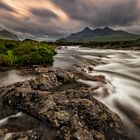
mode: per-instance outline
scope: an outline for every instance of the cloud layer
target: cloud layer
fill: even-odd
[[[135,32],[140,34],[140,0],[97,0],[40,0],[24,0],[20,1],[6,0],[0,0],[0,29],[4,28],[16,32],[20,37],[24,38],[28,37],[45,39],[49,38],[53,39],[62,37],[67,35],[72,32],[76,32],[85,26],[89,26],[93,28],[107,26],[115,28],[125,29],[127,31]]]

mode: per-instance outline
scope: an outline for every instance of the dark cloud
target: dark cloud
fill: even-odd
[[[13,31],[26,38],[26,35],[34,38],[60,38],[66,36],[71,33],[76,32],[80,30],[86,26],[95,27],[111,26],[116,29],[120,29],[137,33],[140,33],[140,4],[140,0],[83,0],[51,0],[49,4],[48,1],[42,0],[31,0],[29,1],[23,0],[23,5],[18,1],[11,1],[11,3],[5,3],[0,0],[0,28],[2,29],[4,28]],[[9,5],[15,5],[12,7]],[[24,4],[25,1],[25,6]]]
[[[140,0],[124,0],[122,1],[118,0],[114,0],[114,2],[105,1],[100,3],[98,1],[90,0],[53,0],[54,3],[58,6],[62,8],[72,19],[79,20],[96,27],[97,26],[116,26],[114,25],[124,26],[130,24],[131,24],[139,19],[140,17],[139,12],[140,14],[140,10],[138,6],[138,1]]]
[[[15,12],[15,10],[11,7],[5,3],[1,1],[0,2],[0,9],[7,10],[5,11]]]
[[[61,31],[61,29],[55,25],[54,24],[51,19],[52,17],[52,16],[48,17],[40,16],[39,15],[35,17],[34,16],[30,17],[20,18],[15,17],[10,14],[6,15],[3,13],[1,16],[0,22],[8,29],[10,29],[14,31],[23,33],[24,34],[29,34],[33,35],[37,37],[50,36],[50,37],[52,36],[54,37],[63,36],[65,33]],[[56,21],[55,17],[57,16],[54,16],[53,17]]]
[[[57,18],[58,16],[54,13],[51,11],[47,9],[40,9],[36,8],[32,8],[31,7],[30,12],[35,15],[40,17],[53,18]]]

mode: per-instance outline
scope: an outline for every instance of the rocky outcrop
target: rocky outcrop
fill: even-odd
[[[22,112],[27,115],[20,115],[20,117],[26,117],[32,121],[27,121],[27,119],[23,119],[24,121],[26,120],[28,124],[27,128],[19,129],[16,125],[14,129],[8,127],[4,127],[0,123],[0,137],[4,139],[7,135],[8,140],[18,139],[19,140],[23,139],[24,140],[106,140],[120,140],[118,139],[126,140],[130,140],[128,133],[126,133],[123,125],[118,115],[111,111],[104,105],[98,101],[94,97],[94,88],[91,92],[91,89],[78,81],[81,77],[75,73],[68,72],[60,70],[55,71],[49,71],[45,73],[40,77],[36,79],[24,82],[1,88],[0,89],[0,103],[1,101],[0,109],[4,109],[8,108],[8,113],[10,114],[0,112],[0,118],[3,119],[7,115],[13,114],[18,112]],[[90,80],[101,82],[105,82],[103,77],[99,76],[91,77],[90,76]],[[30,127],[29,123],[33,123],[32,126],[34,127]],[[11,117],[19,118],[19,115]],[[88,78],[86,75],[83,79]]]

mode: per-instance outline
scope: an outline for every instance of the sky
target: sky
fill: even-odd
[[[13,32],[17,34],[20,39],[29,38],[41,40],[55,40],[67,36],[72,33],[77,32],[81,30],[87,26],[93,29],[98,28],[109,27],[115,29],[119,29],[127,31],[133,33],[140,34],[140,0],[0,0],[0,30],[5,29]]]

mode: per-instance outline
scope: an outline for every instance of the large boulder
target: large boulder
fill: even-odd
[[[28,127],[20,130],[19,126],[14,129],[9,129],[8,130],[9,126],[5,127],[0,123],[0,134],[1,138],[5,138],[10,132],[11,136],[8,140],[16,139],[21,140],[21,139],[28,140],[106,140],[130,140],[128,133],[126,132],[122,122],[118,115],[113,112],[103,104],[94,98],[93,93],[95,92],[91,92],[88,87],[84,85],[77,82],[78,76],[70,72],[60,71],[55,72],[50,72],[45,75],[47,76],[42,76],[36,79],[24,82],[1,88],[0,89],[0,96],[1,108],[7,107],[12,110],[8,115],[14,112],[21,112],[27,115],[26,117],[32,121],[26,121],[29,126],[29,122],[34,123],[33,127]],[[93,80],[98,80],[101,78],[94,77]],[[20,117],[25,117],[24,115],[20,115]],[[15,118],[19,118],[19,116],[15,116]],[[5,116],[3,114],[2,120]],[[22,119],[25,121],[26,119]],[[1,117],[1,111],[0,114]]]

